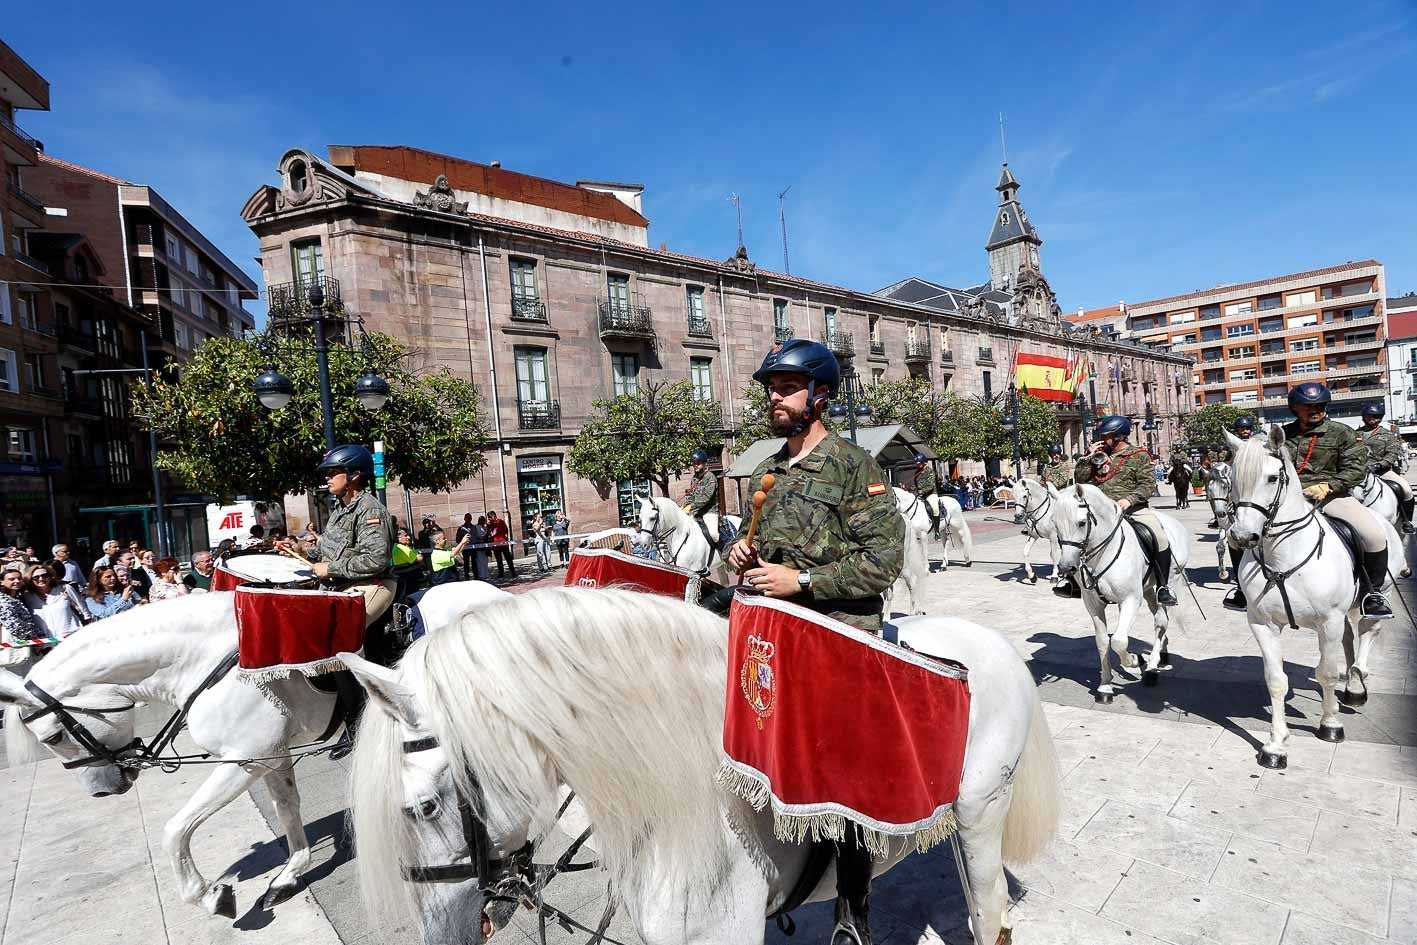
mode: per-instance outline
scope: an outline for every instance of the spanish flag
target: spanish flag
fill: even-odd
[[[1033,396],[1046,401],[1069,402],[1073,399],[1072,384],[1067,359],[1060,357],[1023,353],[1016,354],[1015,382],[1018,387]]]

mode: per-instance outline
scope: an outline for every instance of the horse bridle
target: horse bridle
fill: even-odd
[[[1038,523],[1042,521],[1050,508],[1053,500],[1052,494],[1045,489],[1043,501],[1040,505],[1036,514],[1031,513],[1029,504],[1026,500],[1020,507],[1024,517],[1024,525],[1026,530],[1032,532],[1034,537],[1041,538],[1037,528]],[[1031,499],[1032,493],[1028,485],[1023,485],[1023,493],[1025,500]]]
[[[1233,487],[1233,481],[1229,472],[1222,474],[1207,473],[1207,481],[1219,481],[1224,484],[1226,496],[1218,499],[1213,497],[1207,491],[1206,498],[1219,525],[1222,515],[1233,519],[1234,504],[1229,495]],[[1218,502],[1225,507],[1223,512],[1217,507]]]
[[[661,514],[658,506],[651,498],[650,505],[653,511],[652,527],[646,530],[642,525],[639,532],[648,534],[652,544],[666,552],[666,560],[670,563],[677,562],[680,553],[687,544],[691,532],[687,533],[673,553],[669,555],[667,545],[663,544],[663,540],[658,533],[661,522]],[[709,540],[709,553],[708,564],[710,567],[718,551],[713,542]],[[706,567],[701,574],[707,574],[708,567]]]
[[[1285,540],[1303,531],[1311,521],[1316,521],[1317,507],[1310,504],[1307,514],[1295,519],[1280,522],[1275,519],[1291,480],[1288,471],[1289,465],[1271,451],[1270,456],[1281,460],[1281,469],[1272,501],[1267,507],[1248,500],[1232,502],[1233,509],[1250,508],[1260,511],[1264,522],[1260,530],[1261,539],[1273,530],[1275,548]],[[1312,560],[1321,556],[1326,532],[1320,525],[1315,545],[1299,563],[1283,572],[1276,572],[1265,562],[1262,542],[1250,549],[1267,583],[1256,599],[1262,598],[1272,588],[1278,587],[1290,628],[1298,630],[1285,581]]]
[[[405,881],[422,884],[476,881],[485,906],[499,904],[514,908],[524,905],[537,911],[542,944],[546,943],[546,921],[549,917],[564,927],[578,929],[591,935],[586,945],[605,942],[615,945],[624,945],[605,935],[615,911],[614,901],[609,902],[597,929],[591,929],[556,907],[543,902],[542,893],[546,886],[560,874],[594,869],[600,865],[598,861],[572,862],[592,834],[593,828],[587,827],[552,865],[533,862],[535,843],[532,839],[505,857],[492,857],[492,840],[485,824],[474,812],[471,800],[459,789],[457,793],[458,809],[464,841],[467,846],[467,861],[431,866],[404,866],[401,871]],[[403,753],[410,754],[441,747],[436,735],[402,742]],[[565,798],[557,813],[558,822],[574,798],[574,791]],[[476,777],[468,773],[471,786],[477,787]]]
[[[1125,515],[1119,514],[1117,522],[1101,543],[1089,550],[1088,546],[1097,520],[1090,506],[1085,500],[1081,503],[1087,512],[1085,530],[1081,541],[1064,540],[1059,536],[1060,545],[1079,548],[1083,563],[1080,567],[1080,582],[1083,587],[1090,589],[1102,596],[1098,588],[1101,578],[1117,563],[1125,547],[1125,532],[1121,532],[1121,539],[1111,560],[1100,570],[1094,570],[1088,566],[1087,562],[1104,552],[1112,540],[1113,536],[1118,534],[1125,519]]]

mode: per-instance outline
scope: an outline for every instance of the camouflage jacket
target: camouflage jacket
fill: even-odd
[[[695,476],[692,487],[682,503],[692,516],[700,517],[709,511],[715,511],[718,503],[718,489],[719,479],[717,475],[711,471],[705,470],[702,476]]]
[[[937,490],[937,479],[934,471],[929,464],[923,467],[918,467],[914,477],[910,480],[909,487],[917,496],[924,497],[936,494]]]
[[[1284,425],[1285,445],[1293,460],[1304,488],[1326,482],[1332,490],[1330,498],[1348,494],[1351,490],[1361,484],[1367,473],[1367,450],[1362,447],[1351,427],[1331,419],[1327,419],[1312,430],[1301,430],[1297,420]]]
[[[392,520],[387,510],[372,493],[365,491],[349,506],[340,505],[333,512],[311,555],[311,560],[328,562],[330,577],[337,582],[358,583],[384,578],[390,574],[394,532]]]
[[[1074,465],[1063,459],[1045,465],[1043,472],[1043,480],[1058,489],[1062,489],[1074,483]]]
[[[1367,459],[1370,464],[1379,465],[1386,464],[1387,469],[1400,469],[1405,453],[1405,446],[1396,434],[1380,425],[1373,430],[1359,429],[1354,433],[1357,441],[1367,449]]]
[[[1074,471],[1076,482],[1094,485],[1114,501],[1129,500],[1129,512],[1147,506],[1155,488],[1153,461],[1146,449],[1123,444],[1111,456],[1099,453],[1084,457],[1077,464]],[[1094,465],[1094,458],[1106,459],[1100,466]]]
[[[786,446],[759,464],[751,477],[751,492],[758,491],[763,474],[774,473],[775,485],[767,494],[755,541],[760,560],[809,572],[812,589],[791,599],[797,603],[864,630],[878,632],[881,626],[882,595],[901,573],[904,557],[905,523],[896,506],[894,495],[876,461],[864,450],[831,432],[797,463],[790,465]]]

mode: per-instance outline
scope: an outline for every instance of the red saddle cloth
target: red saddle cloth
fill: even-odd
[[[346,669],[336,653],[361,651],[364,641],[365,609],[363,596],[357,593],[243,586],[235,588],[235,610],[238,632],[239,672],[247,681],[264,682],[286,678],[293,672],[310,676]]]
[[[602,587],[624,586],[695,603],[699,601],[701,578],[693,572],[608,549],[576,549],[572,554],[564,582],[565,586]]]
[[[969,723],[970,699],[967,670],[890,643],[793,604],[739,594],[730,608],[727,695],[723,743],[726,756],[718,781],[760,809],[771,805],[778,838],[791,841],[840,837],[848,820],[858,826],[867,847],[882,855],[890,837],[908,837],[921,851],[949,837],[955,828],[953,808],[961,778]]]

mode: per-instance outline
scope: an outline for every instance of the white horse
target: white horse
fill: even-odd
[[[1051,492],[1048,484],[1028,477],[1018,481],[1012,494],[1023,519],[1024,532],[1026,539],[1023,551],[1023,564],[1027,580],[1036,584],[1037,578],[1031,563],[1031,551],[1038,540],[1046,541],[1055,582],[1059,582],[1059,567],[1060,547],[1058,543],[1054,513],[1056,506],[1055,493]]]
[[[971,567],[973,563],[973,552],[972,535],[961,506],[957,499],[948,495],[932,494],[925,499],[940,525],[944,526],[944,534],[936,536],[941,538],[945,549],[944,570],[948,568],[948,551],[957,540],[963,550],[965,560],[964,566]]]
[[[726,583],[726,563],[716,543],[718,530],[718,513],[706,513],[704,517],[715,543],[707,541],[698,523],[675,501],[666,497],[639,497],[639,519],[640,529],[637,542],[641,547],[656,546],[661,549],[660,561],[709,577],[721,583]],[[730,515],[726,518],[736,531],[741,530],[741,517]]]
[[[1368,508],[1379,518],[1391,524],[1396,530],[1400,525],[1400,506],[1394,488],[1369,469],[1360,485],[1352,490],[1350,494]]]
[[[1202,466],[1200,471],[1204,485],[1204,493],[1216,522],[1217,532],[1216,545],[1218,577],[1221,582],[1229,581],[1229,575],[1227,533],[1233,521],[1232,493],[1233,467],[1227,463],[1216,463],[1208,468]]]
[[[1243,442],[1227,433],[1235,458],[1235,519],[1230,535],[1246,549],[1238,570],[1238,580],[1246,595],[1248,620],[1263,657],[1266,682],[1271,699],[1271,732],[1258,757],[1263,767],[1282,768],[1287,764],[1285,704],[1289,689],[1280,639],[1282,629],[1294,625],[1318,632],[1321,657],[1314,673],[1322,691],[1322,711],[1317,734],[1324,741],[1337,742],[1344,738],[1336,686],[1341,676],[1340,644],[1347,664],[1344,703],[1359,707],[1367,701],[1368,658],[1381,626],[1380,621],[1361,618],[1357,604],[1359,596],[1352,563],[1327,516],[1319,515],[1303,495],[1298,474],[1284,444],[1284,429],[1275,423],[1264,440],[1257,436]],[[1403,565],[1403,546],[1391,523],[1385,523],[1389,573],[1396,573]]]
[[[609,549],[632,555],[634,551],[636,540],[640,533],[637,529],[618,527],[600,531],[587,535],[578,543],[577,547],[587,549]]]
[[[420,921],[427,942],[476,941],[498,926],[485,911],[509,856],[547,826],[563,781],[583,802],[616,897],[648,945],[761,945],[765,916],[782,904],[802,872],[810,847],[776,839],[771,816],[714,784],[721,758],[727,664],[724,620],[669,598],[611,589],[540,589],[479,610],[476,622],[416,642],[395,671],[345,657],[372,697],[353,758],[352,807],[363,896],[376,928]],[[956,660],[969,667],[972,698],[965,765],[954,809],[976,944],[1008,941],[1008,896],[1002,861],[1023,862],[1042,852],[1056,829],[1061,795],[1052,743],[1032,678],[1007,639],[982,627],[952,618],[917,617],[900,620],[900,640],[923,653]],[[428,862],[429,849],[468,863],[478,855],[460,838],[481,832],[497,865],[475,883],[436,886],[402,883],[402,869]],[[889,869],[915,847],[909,838],[893,841],[877,872]],[[835,897],[835,877],[830,869],[808,899]],[[476,831],[466,831],[462,813],[470,807]]]
[[[42,747],[65,762],[93,759],[75,770],[82,784],[95,797],[126,793],[141,769],[113,764],[113,758],[95,757],[94,744],[115,753],[134,741],[134,702],[153,702],[179,708],[238,646],[233,593],[194,594],[107,618],[65,639],[23,679],[0,671],[0,701],[6,705],[4,731],[11,766],[40,760]],[[316,690],[299,674],[258,687],[229,671],[191,702],[186,729],[199,749],[219,762],[164,829],[163,842],[182,900],[231,919],[237,909],[233,887],[228,883],[209,884],[193,864],[190,839],[203,822],[263,778],[288,844],[289,860],[270,885],[263,904],[268,909],[297,893],[310,859],[289,745],[316,740],[330,725],[337,697]],[[482,582],[459,582],[429,589],[419,605],[427,627],[444,628],[479,604],[509,595]],[[21,719],[46,706],[25,684],[30,682],[64,706],[93,742],[84,746],[53,712],[26,723]]]
[[[1065,576],[1077,573],[1085,604],[1093,623],[1100,664],[1100,680],[1094,697],[1098,703],[1112,703],[1114,694],[1108,644],[1126,669],[1138,668],[1138,660],[1128,649],[1130,630],[1143,599],[1152,615],[1156,634],[1149,652],[1139,664],[1144,685],[1153,686],[1159,681],[1158,670],[1170,666],[1167,637],[1170,620],[1182,625],[1179,608],[1174,612],[1157,602],[1154,582],[1134,524],[1114,502],[1093,485],[1079,484],[1060,492],[1049,484],[1049,492],[1058,504],[1054,514],[1060,547],[1059,570]],[[1165,532],[1173,553],[1173,573],[1183,577],[1190,553],[1190,533],[1173,518],[1154,511]],[[1115,632],[1109,632],[1106,611],[1111,603],[1119,604],[1119,617]]]

